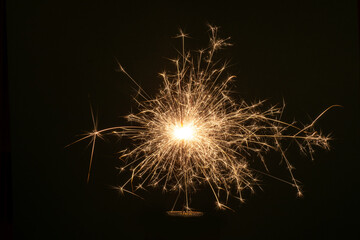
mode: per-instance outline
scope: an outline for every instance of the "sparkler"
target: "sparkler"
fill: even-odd
[[[217,51],[229,45],[228,39],[218,38],[218,27],[209,26],[210,42],[207,48],[196,51],[186,51],[184,42],[187,35],[180,30],[178,37],[182,42],[182,49],[178,58],[172,60],[176,70],[172,72],[164,72],[160,73],[164,83],[155,97],[150,97],[123,68],[119,63],[119,69],[139,87],[139,97],[134,98],[138,106],[138,112],[125,117],[133,126],[121,126],[98,130],[93,115],[94,130],[76,142],[86,139],[91,139],[92,147],[88,177],[89,178],[96,140],[107,134],[114,134],[128,137],[134,141],[134,148],[122,150],[120,158],[124,161],[121,171],[130,170],[132,176],[116,189],[122,193],[126,192],[140,197],[138,191],[147,187],[161,187],[164,192],[171,191],[176,192],[177,196],[170,215],[197,216],[202,213],[192,211],[189,205],[191,195],[198,187],[206,185],[211,189],[216,205],[220,209],[230,209],[226,204],[230,195],[244,201],[242,194],[245,189],[253,190],[258,181],[254,174],[260,172],[248,166],[251,160],[260,159],[267,170],[265,156],[268,151],[278,151],[288,171],[291,181],[285,181],[297,189],[298,196],[303,195],[299,183],[294,176],[293,167],[286,155],[284,143],[295,142],[301,152],[313,155],[315,145],[328,150],[330,137],[321,134],[313,128],[316,122],[330,107],[323,112],[308,126],[299,126],[294,123],[287,123],[281,120],[284,104],[280,107],[274,106],[266,107],[263,100],[249,105],[246,101],[235,102],[230,93],[230,85],[236,76],[223,76],[228,63],[221,63],[214,59]],[[181,194],[184,194],[184,203],[182,211],[173,211]]]

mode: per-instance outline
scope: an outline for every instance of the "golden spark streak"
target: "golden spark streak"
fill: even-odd
[[[216,206],[221,209],[229,209],[225,204],[230,194],[243,201],[242,192],[246,189],[253,191],[253,186],[258,183],[253,173],[260,171],[250,169],[249,164],[250,160],[257,159],[261,160],[265,167],[265,154],[270,151],[278,151],[288,170],[293,185],[301,196],[301,189],[293,173],[293,168],[286,154],[284,143],[291,141],[295,142],[301,151],[313,155],[315,145],[328,150],[330,138],[314,130],[314,124],[329,108],[324,111],[310,124],[306,126],[298,126],[293,123],[287,123],[280,120],[284,107],[265,106],[264,101],[248,104],[244,101],[236,102],[230,95],[230,84],[235,76],[224,77],[225,64],[221,64],[213,59],[219,49],[230,45],[227,39],[221,39],[217,37],[218,28],[210,26],[210,39],[209,46],[205,49],[197,51],[185,51],[184,40],[187,35],[180,31],[179,37],[183,44],[179,59],[173,59],[175,71],[160,73],[164,83],[156,96],[151,98],[119,64],[120,70],[132,80],[139,88],[139,96],[144,100],[134,99],[138,105],[138,112],[125,117],[133,126],[122,126],[99,130],[95,129],[80,141],[90,137],[94,148],[96,139],[106,133],[127,136],[135,142],[133,149],[123,151],[121,157],[124,161],[124,165],[121,170],[130,169],[131,173],[131,178],[118,188],[123,192],[128,188],[127,192],[134,193],[148,186],[156,187],[160,186],[165,191],[171,191],[178,192],[174,208],[181,193],[185,195],[183,210],[190,211],[189,202],[189,195],[195,191],[200,185],[208,185],[212,190],[215,200]],[[92,147],[91,162],[93,157],[94,149]],[[134,182],[138,183],[137,187],[133,187]],[[225,203],[221,200],[225,196]]]

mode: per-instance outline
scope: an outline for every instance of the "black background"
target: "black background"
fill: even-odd
[[[353,1],[238,1],[197,2],[173,1],[159,3],[132,1],[14,1],[7,1],[7,28],[8,78],[10,98],[12,172],[13,231],[15,239],[264,239],[342,239],[358,234],[358,169],[359,127],[358,34],[357,3]],[[234,46],[224,50],[220,56],[225,59],[230,59],[232,64],[228,72],[237,75],[234,98],[243,98],[250,102],[261,99],[268,99],[269,104],[281,103],[284,97],[287,105],[283,120],[291,121],[295,118],[301,122],[309,122],[328,106],[338,103],[344,107],[330,110],[318,123],[318,128],[334,137],[331,152],[320,150],[315,154],[315,162],[298,154],[295,149],[289,149],[289,156],[297,169],[294,174],[304,185],[304,198],[297,198],[295,189],[281,182],[263,176],[261,186],[254,194],[246,193],[246,204],[230,203],[236,212],[216,210],[211,194],[205,190],[194,197],[194,207],[207,213],[204,217],[195,219],[181,219],[168,217],[163,213],[171,207],[173,196],[163,195],[159,191],[144,192],[145,201],[129,195],[120,196],[110,188],[122,181],[115,168],[119,163],[116,152],[129,144],[125,139],[120,142],[98,142],[90,183],[85,184],[90,151],[84,141],[64,150],[64,146],[76,139],[76,135],[92,129],[89,98],[98,116],[100,129],[126,123],[120,118],[136,107],[131,98],[135,93],[134,86],[123,74],[116,72],[115,57],[149,94],[155,94],[162,80],[156,74],[171,67],[166,57],[176,57],[175,48],[181,48],[180,41],[174,38],[180,26],[193,37],[186,42],[189,48],[205,47],[207,43],[207,22],[220,27],[220,36],[231,36]],[[280,156],[271,153],[267,159],[276,177],[289,178],[283,166],[278,166]]]

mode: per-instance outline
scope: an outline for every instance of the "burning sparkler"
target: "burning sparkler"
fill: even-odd
[[[135,125],[114,127],[102,130],[98,130],[93,116],[94,130],[78,141],[90,138],[92,142],[92,147],[88,179],[89,177],[96,139],[107,134],[116,134],[128,137],[134,141],[134,148],[122,151],[120,158],[125,162],[121,170],[131,169],[131,177],[117,188],[120,192],[126,192],[139,196],[137,191],[148,186],[160,187],[165,191],[173,191],[178,193],[172,210],[174,210],[180,195],[184,193],[184,205],[182,210],[188,217],[192,212],[189,203],[189,197],[200,185],[207,185],[212,191],[217,207],[221,209],[227,208],[226,203],[229,196],[234,196],[243,202],[243,190],[248,189],[252,191],[258,180],[254,176],[254,170],[248,166],[251,159],[260,159],[266,168],[265,154],[271,150],[279,153],[288,170],[291,180],[290,184],[296,188],[299,196],[301,196],[301,189],[293,173],[293,168],[285,153],[284,142],[293,141],[299,146],[299,150],[312,156],[314,145],[328,150],[329,136],[325,136],[314,130],[314,124],[330,107],[323,112],[310,124],[306,126],[298,126],[294,123],[287,123],[280,120],[283,108],[274,106],[266,107],[263,101],[248,105],[244,100],[237,104],[230,95],[230,85],[235,76],[224,77],[224,71],[227,65],[214,60],[215,53],[224,47],[229,46],[228,39],[222,39],[217,36],[218,28],[210,26],[210,43],[208,48],[196,51],[185,51],[184,42],[187,35],[181,31],[177,37],[182,40],[182,50],[178,59],[172,59],[177,71],[160,73],[164,83],[156,96],[151,98],[119,64],[120,71],[127,75],[139,88],[139,97],[134,99],[138,105],[138,112],[127,116],[127,120]],[[176,215],[176,210],[169,214]]]

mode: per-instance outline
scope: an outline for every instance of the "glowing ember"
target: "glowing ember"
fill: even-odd
[[[194,129],[190,126],[176,126],[173,133],[175,138],[179,140],[189,140],[193,139],[194,135]]]

